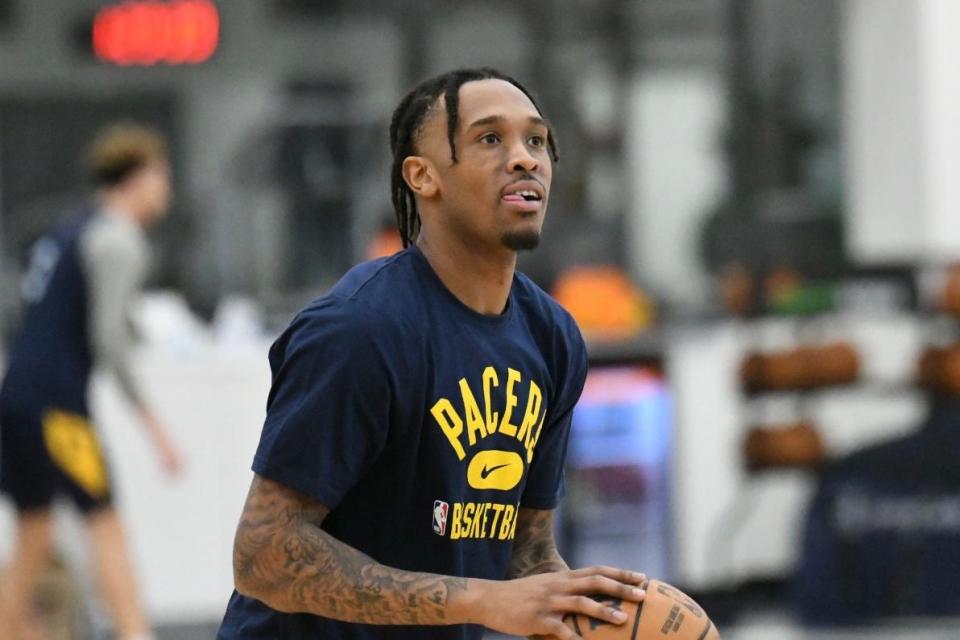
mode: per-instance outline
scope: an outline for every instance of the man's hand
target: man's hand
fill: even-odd
[[[639,586],[646,580],[644,574],[608,567],[593,567],[581,569],[542,574],[512,580],[485,582],[483,592],[476,606],[478,617],[474,622],[503,633],[522,636],[550,636],[563,640],[580,640],[579,636],[562,622],[567,613],[582,614],[614,624],[624,624],[626,615],[589,597],[600,594],[639,603],[646,595]]]

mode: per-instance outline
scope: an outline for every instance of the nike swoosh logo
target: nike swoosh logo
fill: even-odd
[[[484,480],[493,472],[501,468],[511,466],[508,464],[502,464],[491,467],[484,466],[480,473],[480,478]]]

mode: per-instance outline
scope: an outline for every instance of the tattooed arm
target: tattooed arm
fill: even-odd
[[[566,612],[578,612],[618,624],[623,622],[621,614],[583,595],[600,593],[636,601],[643,597],[635,588],[643,578],[639,574],[605,567],[551,573],[504,581],[493,581],[405,571],[382,565],[319,528],[329,509],[307,497],[267,478],[255,475],[236,534],[233,563],[237,591],[282,612],[302,612],[354,623],[401,625],[480,624],[504,633],[520,635],[554,635],[563,640],[574,640],[578,637],[561,622]]]
[[[523,507],[519,509],[513,552],[508,577],[517,578],[544,573],[568,570],[567,565],[557,550],[553,533],[554,523],[554,511],[533,509]]]
[[[251,486],[235,538],[233,562],[236,586],[239,592],[258,599],[281,612],[306,612],[352,622],[375,624],[451,624],[465,621],[456,598],[467,589],[467,579],[431,574],[401,571],[384,566],[326,533],[319,527],[329,511],[326,507],[278,483],[256,475]]]

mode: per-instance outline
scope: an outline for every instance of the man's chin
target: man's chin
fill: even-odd
[[[501,239],[502,244],[509,249],[516,251],[529,251],[534,249],[539,245],[540,239],[540,234],[539,230],[526,230],[524,231],[514,231],[505,233]]]

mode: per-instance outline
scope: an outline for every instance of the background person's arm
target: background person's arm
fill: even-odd
[[[566,612],[582,613],[617,624],[623,623],[622,614],[589,598],[584,594],[604,594],[628,600],[640,600],[643,596],[636,586],[642,581],[642,575],[610,568],[594,568],[543,574],[515,580],[491,581],[400,570],[385,566],[333,537],[319,527],[329,510],[315,501],[272,480],[255,475],[236,534],[233,561],[236,587],[240,593],[257,599],[280,612],[302,612],[354,623],[397,625],[442,625],[472,623],[515,635],[554,635],[562,640],[578,638],[561,620]]]
[[[114,375],[122,393],[136,409],[157,452],[162,466],[168,473],[176,473],[182,466],[181,457],[162,424],[146,401],[133,372],[130,357],[135,338],[128,313],[141,288],[146,274],[149,258],[146,247],[135,235],[122,227],[120,222],[93,222],[80,246],[88,293],[88,327],[91,348],[95,364]]]
[[[83,266],[87,282],[88,304],[88,328],[92,353],[96,366],[109,371],[114,375],[124,396],[136,407],[143,406],[144,400],[128,360],[135,339],[128,313],[144,281],[149,259],[146,249],[132,231],[123,228],[124,222],[95,220],[88,228],[80,245]]]

